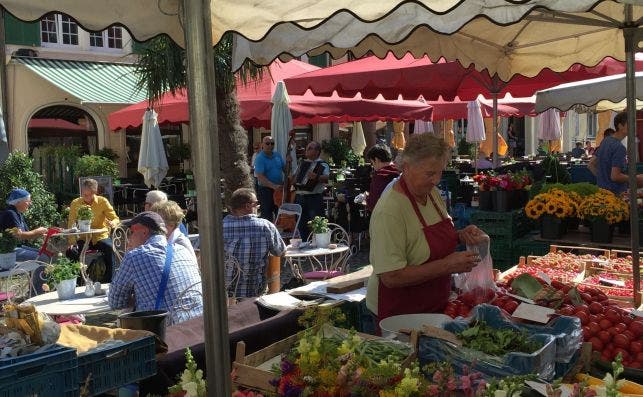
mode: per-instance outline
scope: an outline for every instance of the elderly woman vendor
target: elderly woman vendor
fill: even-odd
[[[447,304],[451,286],[451,274],[469,272],[481,260],[476,253],[469,251],[455,252],[458,243],[476,244],[482,241],[484,232],[472,225],[457,232],[437,188],[450,155],[450,148],[446,142],[429,134],[416,134],[408,140],[401,159],[402,175],[392,188],[383,194],[375,207],[370,223],[371,242],[370,247],[370,261],[373,267],[373,273],[369,279],[366,301],[367,307],[380,319],[399,314],[441,312]]]

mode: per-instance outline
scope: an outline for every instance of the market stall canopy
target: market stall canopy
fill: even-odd
[[[536,92],[536,110],[542,112],[551,108],[555,108],[565,112],[576,105],[582,105],[590,107],[596,105],[596,111],[607,110],[622,110],[625,106],[624,102],[626,89],[625,88],[625,74],[610,76],[564,84],[555,87]],[[638,100],[643,100],[643,72],[636,72],[636,91]],[[637,101],[637,107],[638,109],[643,102]]]
[[[447,62],[442,59],[435,63],[425,56],[415,60],[411,54],[406,54],[399,60],[390,52],[383,60],[372,56],[301,74],[287,78],[285,82],[290,94],[303,94],[309,90],[316,95],[330,95],[335,91],[341,96],[353,96],[359,92],[365,99],[381,95],[388,99],[397,99],[399,95],[406,99],[416,99],[420,96],[427,100],[435,100],[439,98],[449,102],[457,97],[461,100],[474,100],[481,94],[490,99],[494,92],[501,98],[508,94],[514,97],[529,97],[539,90],[567,82],[625,72],[625,64],[610,58],[604,58],[597,66],[587,67],[576,64],[564,72],[558,73],[546,68],[535,76],[528,78],[519,74],[507,82],[495,79],[485,71],[479,72],[472,66],[465,68],[458,61]],[[643,67],[643,61],[638,66]]]
[[[453,100],[455,101],[428,101],[427,104],[433,108],[432,120],[437,121],[451,119],[464,119],[468,118],[468,114],[467,101]],[[535,97],[521,98],[514,98],[508,97],[498,101],[498,115],[501,117],[507,117],[514,116],[518,117],[527,116],[535,116],[536,113],[534,109]],[[485,99],[480,96],[477,100],[479,102],[481,111],[484,118],[492,117],[493,113],[493,107],[491,101]]]
[[[625,60],[624,27],[640,27],[643,10],[640,0],[626,0],[619,2],[608,0],[567,0],[559,1],[537,0],[520,2],[497,0],[459,2],[457,7],[450,9],[447,16],[432,11],[430,1],[404,3],[378,20],[362,18],[351,9],[338,12],[314,27],[303,27],[293,22],[285,22],[276,26],[256,42],[235,34],[233,67],[235,71],[247,58],[261,64],[267,64],[280,55],[286,58],[301,56],[305,53],[312,56],[328,52],[335,60],[349,53],[358,58],[371,54],[383,59],[391,50],[399,59],[409,52],[418,59],[427,54],[433,61],[442,57],[451,61],[457,60],[467,66],[473,64],[478,71],[486,69],[490,75],[496,75],[505,82],[517,73],[531,78],[546,68],[559,72],[569,69],[573,64],[596,65],[606,56],[621,60]],[[625,11],[629,4],[634,4],[631,19]]]

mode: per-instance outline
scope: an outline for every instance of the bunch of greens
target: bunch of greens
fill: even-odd
[[[469,327],[458,334],[458,336],[463,342],[463,346],[475,350],[494,356],[501,356],[510,352],[519,352],[531,354],[542,347],[541,343],[531,339],[529,334],[523,330],[519,331],[512,329],[496,329],[489,326],[483,321],[475,321],[471,323]]]
[[[522,375],[510,376],[499,379],[493,379],[487,384],[485,389],[480,395],[480,397],[494,397],[498,396],[515,397],[519,397],[523,391],[525,391],[527,387],[524,381],[536,380],[537,376],[533,374],[526,375]]]

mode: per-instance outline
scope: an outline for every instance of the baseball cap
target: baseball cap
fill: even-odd
[[[147,227],[152,231],[166,233],[167,231],[165,224],[161,216],[155,212],[149,211],[144,211],[139,214],[130,220],[123,222],[126,227],[130,227],[135,224],[140,224]]]

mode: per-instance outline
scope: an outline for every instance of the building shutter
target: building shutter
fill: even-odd
[[[6,44],[9,44],[31,46],[37,47],[41,45],[40,34],[40,21],[30,22],[23,22],[14,17],[10,14],[5,12],[4,15]]]

